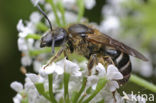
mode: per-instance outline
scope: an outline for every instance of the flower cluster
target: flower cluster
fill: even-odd
[[[81,100],[82,102],[86,101],[97,102],[104,99],[103,96],[105,92],[109,93],[112,98],[111,93],[116,90],[119,86],[117,82],[117,80],[123,79],[122,75],[114,65],[110,65],[106,68],[100,63],[92,69],[92,75],[88,76],[87,73],[87,65],[84,69],[83,67],[81,70],[79,65],[64,58],[64,59],[61,60],[55,63],[53,63],[44,69],[40,67],[39,74],[27,73],[25,74],[26,78],[24,86],[20,83],[15,81],[11,85],[12,88],[18,93],[14,98],[14,103],[19,103],[22,101],[26,100],[30,103],[42,103],[43,101],[47,103],[51,101],[50,86],[52,86],[53,90],[52,94],[55,94],[55,101],[67,100],[65,99],[67,98],[63,96],[67,93],[68,95],[67,94],[68,99],[74,103]],[[95,93],[99,95],[94,97],[96,98],[89,99]],[[98,72],[98,74],[95,74],[94,70]],[[52,82],[52,85],[48,84]],[[79,97],[76,96],[79,95]]]

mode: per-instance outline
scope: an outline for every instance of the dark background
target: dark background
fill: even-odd
[[[10,88],[10,84],[11,82],[16,80],[19,81],[24,81],[24,77],[19,70],[20,66],[20,53],[17,48],[17,39],[18,33],[16,29],[16,24],[17,24],[19,19],[21,18],[24,20],[28,19],[28,18],[30,14],[34,9],[34,8],[29,0],[0,0],[0,102],[3,103],[12,103],[12,97],[15,96],[16,93]]]

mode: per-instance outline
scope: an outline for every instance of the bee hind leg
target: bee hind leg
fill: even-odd
[[[115,65],[114,62],[110,56],[104,56],[104,64],[106,67],[111,64]]]
[[[90,57],[89,61],[88,62],[88,67],[87,65],[88,69],[88,75],[91,75],[91,71],[94,65],[98,63],[97,57],[96,54],[92,54]]]
[[[113,91],[112,94],[114,99],[114,103],[118,102],[117,101],[115,96],[115,92],[117,91]]]

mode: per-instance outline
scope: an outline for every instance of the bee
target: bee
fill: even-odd
[[[107,35],[100,32],[99,30],[92,27],[88,25],[82,24],[73,24],[65,28],[62,28],[58,27],[54,29],[53,29],[51,24],[49,20],[45,14],[39,6],[38,7],[38,8],[48,21],[51,29],[42,36],[41,39],[40,47],[52,47],[52,51],[54,54],[54,47],[61,47],[59,51],[51,58],[45,67],[46,67],[56,60],[63,52],[66,57],[70,53],[76,53],[87,58],[88,60],[88,67],[89,71],[91,71],[94,65],[98,63],[102,63],[103,65],[110,64],[114,64],[123,75],[124,78],[122,80],[118,81],[121,85],[127,82],[130,76],[132,69],[130,58],[130,56],[133,56],[140,59],[144,61],[148,61],[148,59],[140,53],[134,49],[112,38]],[[89,72],[89,76],[92,73],[90,72]]]

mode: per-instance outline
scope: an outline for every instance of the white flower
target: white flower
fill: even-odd
[[[44,6],[45,10],[50,11],[52,10],[51,5],[49,3],[45,3]]]
[[[123,76],[114,65],[109,65],[107,68],[107,76],[108,80],[119,80],[123,79]]]
[[[99,78],[95,75],[90,75],[92,76],[88,76],[87,81],[87,87],[90,87],[91,86],[93,90],[95,90],[97,85],[98,80]]]
[[[23,31],[25,27],[24,26],[22,19],[20,19],[17,25],[17,30],[19,31]]]
[[[76,3],[76,0],[62,0],[63,4],[64,5],[68,5],[68,6],[72,5]]]
[[[41,83],[45,80],[40,76],[32,73],[27,73],[26,75],[29,79],[30,77],[30,80],[34,83]]]
[[[29,92],[29,90],[31,90],[35,89],[35,86],[31,79],[28,77],[27,78],[26,76],[25,81],[24,87],[25,91]]]
[[[26,37],[29,33],[33,33],[35,31],[32,29],[32,25],[28,24],[30,25],[27,24],[27,26],[24,26],[23,21],[20,19],[17,25],[17,29],[19,32],[19,37],[23,37],[22,38]]]
[[[62,67],[63,69],[64,67],[64,72],[65,72],[69,73],[74,76],[81,76],[82,74],[80,71],[80,69],[78,65],[79,64],[74,63],[70,61],[65,58],[60,61],[56,63],[58,65]]]
[[[63,6],[68,9],[72,9],[76,8],[76,0],[62,0]]]
[[[63,74],[64,71],[62,67],[53,62],[52,64],[51,64],[45,68],[45,64],[40,70],[40,73],[43,77],[49,74],[56,73],[59,75]]]
[[[69,11],[65,12],[65,14],[66,22],[70,24],[71,23],[75,22],[77,19],[77,15],[71,12],[67,12]]]
[[[63,74],[65,72],[69,73],[74,76],[80,76],[83,74],[78,70],[80,70],[79,66],[77,64],[70,61],[65,58],[61,60],[56,63],[54,63],[54,62],[45,68],[45,64],[40,71],[40,73],[43,77],[47,75],[48,74],[57,73],[59,75]],[[43,69],[44,68],[46,69]]]
[[[98,63],[98,64],[95,68],[98,72],[98,76],[101,77],[107,76],[106,75],[106,70],[104,66],[100,63]]]
[[[43,17],[39,14],[41,13],[36,12],[33,12],[30,16],[30,21],[34,23],[38,23],[41,19]]]
[[[41,0],[31,0],[31,1],[35,7],[39,2]]]
[[[100,27],[100,31],[105,33],[112,34],[116,34],[116,31],[119,31],[120,25],[120,23],[117,17],[113,16],[108,16],[110,17],[106,17],[106,19],[101,23]]]
[[[22,97],[19,93],[13,98],[13,102],[16,103],[21,103]]]
[[[137,72],[146,77],[150,77],[154,72],[153,73],[153,68],[151,60],[148,61],[150,62],[144,62],[136,60],[136,58],[132,58],[132,61],[131,59],[133,66],[134,64],[134,68],[133,71],[136,72]],[[146,57],[151,58],[149,56]]]
[[[102,89],[99,93],[94,99],[96,100],[98,97],[104,99],[104,103],[126,103],[122,98],[118,92],[116,91],[113,97],[112,91],[111,93],[110,91],[109,91],[105,89]],[[115,100],[116,98],[116,102],[114,102]],[[114,99],[114,97],[115,97],[115,98]]]
[[[33,63],[33,68],[35,72],[39,73],[39,71],[42,66],[41,62],[37,60],[36,59]]]
[[[43,4],[44,2],[44,0],[31,0],[31,2],[32,2],[34,6],[38,5],[38,3],[39,3]]]
[[[12,82],[10,86],[12,86],[10,87],[16,91],[16,92],[20,92],[23,91],[23,86],[20,82],[14,81],[16,82]]]
[[[20,51],[24,51],[28,50],[28,48],[26,42],[24,38],[18,38],[17,45],[18,43],[18,48]]]
[[[123,76],[114,65],[109,65],[107,68],[107,72],[106,70],[101,63],[97,63],[99,64],[95,67],[98,72],[99,72],[98,76],[100,77],[105,76],[106,77],[108,81],[106,87],[108,89],[112,92],[116,90],[118,87],[119,89],[119,86],[116,80],[120,80],[123,79]]]
[[[109,65],[107,68],[107,72],[106,70],[102,64],[101,63],[97,63],[99,64],[94,68],[98,71],[98,75],[94,75],[88,76],[87,86],[88,84],[88,86],[92,86],[92,89],[96,89],[97,81],[98,83],[99,78],[106,77],[108,81],[106,85],[106,89],[110,90],[112,92],[116,90],[118,87],[119,89],[119,86],[116,80],[120,80],[124,78],[123,77],[122,75],[114,65]]]
[[[109,65],[107,69],[107,75],[106,73],[108,80],[111,80],[109,81],[108,82],[106,88],[107,88],[112,92],[116,90],[118,87],[119,89],[119,86],[116,80],[120,80],[123,79],[123,76],[114,65]]]
[[[31,65],[32,61],[31,57],[29,55],[25,55],[25,53],[23,57],[22,55],[21,62],[23,66],[27,66]]]
[[[85,0],[85,6],[87,9],[91,9],[96,5],[96,1],[94,0]]]

